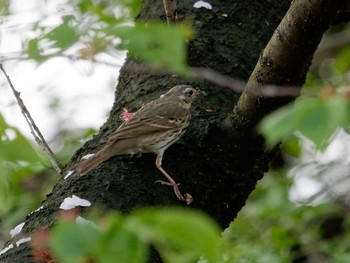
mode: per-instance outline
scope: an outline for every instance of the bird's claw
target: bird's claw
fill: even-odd
[[[177,183],[173,184],[173,183],[160,180],[156,180],[158,181],[155,181],[155,183],[161,183],[161,185],[165,185],[172,186],[174,190],[174,192],[178,199],[182,201],[185,201],[185,199],[181,193],[178,187],[179,183]]]
[[[156,180],[155,183],[161,183],[159,184],[163,185],[174,186],[172,187],[180,185],[180,183],[173,184],[173,183],[161,180]]]

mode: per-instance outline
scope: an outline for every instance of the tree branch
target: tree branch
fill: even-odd
[[[210,68],[198,67],[189,67],[189,78],[190,80],[194,79],[198,81],[205,81],[220,87],[228,89],[240,95],[244,90],[247,83],[245,82],[223,74]],[[256,94],[253,95],[273,98],[271,97],[296,97],[300,95],[300,87],[291,85],[287,86],[269,85],[263,85],[259,90],[255,90]],[[138,74],[142,74],[163,75],[167,74],[176,75],[174,71],[163,69],[156,68],[150,65],[138,62],[134,62],[128,69],[130,71]]]
[[[169,24],[173,23],[177,21],[176,6],[176,0],[163,0],[164,7],[167,21],[168,25]]]
[[[61,174],[61,170],[62,166],[54,154],[37,126],[31,116],[23,101],[20,97],[20,94],[14,87],[2,64],[0,64],[0,68],[3,73],[5,76],[11,88],[19,106],[24,117],[28,125],[35,140],[42,149],[47,153],[48,157],[57,173]]]
[[[323,1],[313,0],[301,1],[293,1],[290,8],[274,33],[259,59],[253,72],[250,77],[246,88],[239,100],[235,112],[240,114],[239,118],[249,120],[250,125],[254,126],[263,117],[272,111],[287,103],[291,100],[276,98],[272,100],[256,95],[261,87],[268,84],[275,84],[281,86],[300,86],[303,84],[314,53],[321,39],[323,34],[330,25],[343,1],[337,0],[327,0]]]
[[[198,80],[203,80],[221,87],[227,88],[239,94],[243,92],[245,88],[247,83],[236,79],[226,75],[224,75],[216,71],[209,68],[191,67],[190,70],[190,75],[194,78]],[[300,90],[299,86],[293,86],[291,85],[287,86],[269,85],[264,85],[258,90],[254,90],[255,96],[264,97],[296,97],[300,95]]]

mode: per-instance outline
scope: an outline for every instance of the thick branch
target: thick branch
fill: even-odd
[[[262,85],[271,84],[294,86],[300,86],[304,83],[306,74],[310,65],[313,55],[324,33],[333,20],[342,1],[327,0],[323,1],[313,0],[301,0],[297,1],[293,1],[290,8],[271,38],[268,44],[262,53],[258,62],[253,72],[250,77],[246,88],[239,100],[236,111],[240,116],[249,121],[251,125],[255,125],[261,118],[271,111],[288,102],[288,100],[279,98],[271,99],[256,96],[258,90]]]

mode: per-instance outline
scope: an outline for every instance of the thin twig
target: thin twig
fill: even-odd
[[[242,93],[246,85],[246,82],[235,79],[227,75],[224,75],[216,71],[209,68],[195,67],[191,67],[190,69],[190,73],[191,77],[209,82],[216,85],[221,87],[225,87],[230,89],[237,93]]]
[[[164,7],[167,21],[168,25],[169,24],[173,23],[177,21],[176,6],[176,0],[163,0]]]
[[[233,78],[227,75],[224,75],[216,71],[209,68],[191,67],[190,69],[190,73],[193,78],[207,81],[218,86],[227,88],[237,93],[242,93],[246,87],[247,83],[243,81]],[[270,97],[268,98],[277,97],[296,97],[300,95],[300,86],[286,85],[282,86],[270,84],[268,85],[263,85],[258,88],[260,89],[254,89],[254,93],[253,95],[261,97]]]
[[[227,75],[224,75],[216,71],[209,68],[193,67],[189,67],[189,78],[205,81],[221,87],[229,89],[239,94],[243,92],[246,87],[247,83],[243,81],[233,78]],[[258,89],[254,89],[254,95],[258,97],[274,98],[275,97],[298,97],[300,94],[300,86],[290,85],[284,85],[284,86],[269,84],[271,85],[261,85]],[[127,69],[131,72],[149,74],[174,74],[174,71],[164,69],[155,68],[147,64],[135,62],[128,65]]]
[[[224,75],[214,70],[209,68],[197,67],[189,67],[189,73],[190,77],[194,79],[201,80],[217,85],[217,86],[227,88],[239,94],[243,92],[246,87],[246,82],[233,78],[227,75]],[[300,94],[300,86],[286,85],[283,86],[270,84],[261,86],[253,91],[255,96],[270,98],[277,97],[298,97]],[[150,65],[142,63],[134,63],[130,69],[131,71],[139,73],[152,74],[175,74],[173,70],[161,69],[153,67]],[[95,60],[97,59],[92,59],[91,62],[101,64],[114,67],[121,67],[121,65],[116,64],[105,61]],[[60,54],[62,55],[58,55],[73,61],[81,60],[85,61],[89,61],[77,56]],[[304,91],[303,95],[309,95],[313,96],[316,94],[305,94],[308,92]]]
[[[233,78],[227,75],[224,75],[216,71],[209,68],[197,67],[192,67],[188,70],[190,71],[190,76],[195,79],[205,81],[218,86],[220,87],[227,88],[233,91],[238,94],[241,94],[244,90],[246,86],[246,82],[236,79]]]
[[[82,61],[91,62],[108,66],[113,67],[119,67],[119,69],[122,65],[116,63],[112,63],[104,60],[100,60],[93,58],[89,59],[85,59],[81,57],[73,55],[58,54],[54,56],[55,58],[60,57],[66,58],[73,62],[78,61]],[[18,61],[29,60],[29,57],[24,55],[22,56],[7,57],[3,56],[0,55],[0,61],[4,62],[7,61],[16,60]]]
[[[23,115],[25,119],[28,124],[32,134],[33,135],[35,140],[43,149],[48,155],[48,157],[52,164],[55,170],[56,170],[60,175],[62,170],[62,166],[60,162],[58,161],[56,157],[47,143],[45,139],[36,125],[20,96],[20,94],[14,87],[2,64],[0,64],[0,68],[3,73],[5,76],[11,88],[20,108]]]

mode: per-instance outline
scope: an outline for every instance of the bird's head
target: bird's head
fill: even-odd
[[[192,86],[188,85],[177,85],[170,89],[164,96],[176,96],[181,100],[190,105],[195,98],[201,95],[205,95],[205,91],[204,93],[203,91],[194,89]]]

